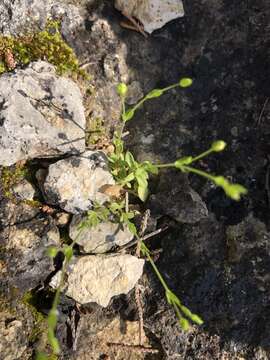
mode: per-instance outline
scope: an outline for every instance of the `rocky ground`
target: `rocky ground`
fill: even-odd
[[[184,75],[194,79],[193,86],[185,90],[176,89],[160,98],[146,103],[129,123],[127,144],[139,160],[170,162],[182,156],[196,154],[208,148],[214,139],[222,139],[228,143],[226,150],[201,162],[200,167],[212,173],[223,174],[246,187],[249,192],[240,202],[233,202],[209,182],[192,175],[185,176],[175,171],[165,171],[151,183],[151,195],[144,207],[151,210],[151,229],[168,226],[167,230],[147,243],[156,252],[156,263],[169,285],[187,306],[204,319],[204,325],[182,332],[173,313],[163,296],[163,291],[149,265],[142,260],[135,257],[133,252],[113,253],[114,249],[133,238],[128,229],[115,229],[115,224],[103,222],[102,228],[80,236],[76,256],[71,264],[65,290],[61,298],[57,331],[62,350],[59,359],[168,359],[265,360],[270,358],[269,334],[270,262],[270,179],[269,139],[270,135],[270,92],[269,88],[270,10],[267,0],[229,2],[222,0],[184,2],[185,16],[171,22],[148,37],[119,26],[123,18],[110,1],[93,1],[19,0],[12,2],[4,0],[0,5],[0,33],[14,35],[45,26],[47,17],[62,18],[62,35],[75,52],[82,67],[92,77],[86,80],[58,77],[53,67],[42,60],[0,76],[0,162],[1,166],[0,219],[0,335],[0,358],[7,360],[34,358],[36,349],[46,345],[44,314],[48,313],[52,300],[52,287],[56,286],[61,258],[54,261],[45,256],[46,247],[60,245],[68,238],[74,238],[75,226],[84,212],[91,208],[93,201],[106,202],[106,196],[98,190],[102,185],[114,183],[102,153],[85,148],[84,137],[91,146],[93,124],[101,124],[103,141],[109,136],[119,119],[121,104],[115,89],[118,82],[126,82],[131,88],[127,101],[132,105],[151,89],[175,83]],[[138,279],[143,311],[145,337],[142,345],[157,350],[151,353],[135,348],[139,340],[139,317],[133,288]],[[30,174],[20,174],[18,164],[29,159]],[[14,182],[7,167],[16,163],[19,181]],[[131,346],[115,347],[109,343],[127,344]],[[95,240],[90,248],[87,237]],[[106,252],[110,255],[88,255]],[[33,205],[42,200],[42,207]]]

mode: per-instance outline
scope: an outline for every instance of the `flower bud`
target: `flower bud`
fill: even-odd
[[[127,85],[123,83],[119,83],[117,86],[117,91],[118,95],[122,96],[120,97],[125,97],[127,93],[128,87],[127,89]]]
[[[226,146],[226,144],[223,140],[220,140],[213,142],[211,148],[211,150],[215,152],[219,152],[224,150]]]
[[[180,78],[179,85],[180,87],[184,88],[188,87],[192,85],[193,81],[191,78],[182,78],[181,80]]]

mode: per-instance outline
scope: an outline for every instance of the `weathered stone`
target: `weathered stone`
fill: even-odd
[[[79,303],[83,304],[91,302],[95,302],[104,307],[108,306],[110,299],[114,296],[122,294],[126,294],[133,288],[143,272],[144,260],[138,258],[130,255],[124,254],[126,255],[104,256],[89,256],[75,257],[70,264],[67,273],[67,280],[63,291],[69,296]],[[51,286],[55,288],[59,283],[61,274],[58,272],[52,279]]]
[[[126,14],[139,20],[143,25],[145,32],[152,33],[153,31],[162,27],[171,20],[184,16],[183,4],[181,0],[147,0],[139,2],[135,0],[115,0],[115,7],[119,10],[125,15]]]
[[[128,90],[127,94],[126,99],[125,98],[127,104],[132,105],[136,104],[144,95],[142,90],[140,82],[136,81],[134,81],[129,85],[128,86]]]
[[[82,252],[87,253],[93,253],[97,254],[102,253],[109,251],[115,247],[124,245],[132,240],[133,234],[129,230],[127,226],[116,223],[110,222],[102,222],[96,226],[92,228],[84,228],[79,230],[78,226],[83,219],[80,215],[74,215],[72,221],[70,225],[69,233],[70,237],[74,240],[76,239],[76,243],[80,246]]]
[[[45,25],[48,19],[53,18],[62,19],[61,24],[63,34],[68,37],[82,24],[84,19],[81,15],[83,4],[87,0],[80,0],[80,9],[71,4],[59,3],[59,0],[16,0],[12,1],[6,0],[1,0],[0,9],[0,32],[9,35],[18,35],[26,32],[30,29],[43,28]]]
[[[84,132],[85,124],[84,109],[82,103],[82,98],[79,89],[76,84],[69,79],[56,76],[54,67],[43,61],[39,61],[31,64],[24,70],[18,70],[13,73],[3,74],[0,79],[0,164],[6,166],[14,164],[18,161],[38,157],[45,157],[56,156],[67,153],[76,153],[84,151],[85,147]]]
[[[187,178],[185,174],[178,173],[175,171],[174,173],[168,172],[165,174],[161,175],[159,185],[156,194],[151,195],[150,200],[150,205],[154,213],[162,215],[168,215],[177,221],[183,223],[195,223],[208,216],[208,211],[206,206],[197,192],[194,191],[190,186]]]
[[[47,277],[54,268],[52,260],[45,254],[49,246],[60,246],[60,239],[59,232],[52,219],[49,217],[46,219],[36,219],[11,226],[4,229],[0,234],[0,245],[5,247],[4,260],[8,275],[6,282],[24,292],[34,288]]]
[[[30,205],[20,201],[17,203],[9,199],[3,199],[0,203],[0,229],[3,229],[9,226],[29,221],[36,217],[39,211],[38,207],[32,206]]]
[[[3,309],[3,303],[1,303],[0,318],[0,347],[1,359],[6,360],[26,360],[32,357],[32,349],[29,348],[29,338],[33,330],[33,325],[34,321],[31,312],[26,305],[18,302],[18,304],[11,311],[10,306],[6,306],[6,310]]]
[[[118,317],[114,318],[109,324],[96,334],[93,334],[92,328],[93,318],[86,316],[81,319],[80,330],[80,336],[78,340],[77,349],[76,353],[72,356],[72,360],[89,360],[89,354],[91,354],[93,360],[104,358],[104,354],[109,355],[113,349],[107,343],[129,344],[134,346],[138,345],[140,341],[139,336],[139,321],[125,321],[125,332],[122,328],[122,320]],[[145,353],[135,351],[126,347],[114,348],[114,360],[121,360],[126,359],[133,360],[141,360],[145,359]],[[150,347],[149,341],[145,335],[144,330],[142,333],[142,345],[146,347]],[[100,322],[100,318],[95,321]]]
[[[67,213],[63,212],[60,212],[55,215],[55,217],[57,226],[62,227],[64,227],[69,223],[71,215]]]
[[[108,196],[102,193],[102,186],[108,184],[110,185],[115,184],[113,178],[108,169],[107,161],[105,155],[101,152],[88,151],[79,156],[73,156],[59,161],[49,166],[48,174],[45,181],[43,188],[46,197],[49,203],[54,205],[58,205],[66,211],[71,213],[76,214],[86,211],[92,208],[94,200],[95,201],[101,204],[108,200]]]
[[[13,185],[12,191],[13,195],[20,201],[21,200],[33,200],[34,196],[36,191],[32,184],[25,179],[22,179],[21,181],[14,186]]]

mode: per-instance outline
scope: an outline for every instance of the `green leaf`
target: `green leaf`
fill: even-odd
[[[122,119],[125,123],[126,122],[132,119],[135,113],[134,109],[132,108],[133,109],[129,109],[122,115]]]
[[[57,254],[59,250],[58,248],[51,246],[53,247],[49,247],[47,250],[47,254],[50,258],[54,258]]]
[[[136,169],[135,174],[135,178],[138,179],[138,178],[147,180],[149,176],[148,175],[147,171],[145,170],[143,166],[140,166],[140,167]]]
[[[188,320],[182,317],[179,321],[180,327],[185,331],[189,330],[190,326],[190,324]]]
[[[71,246],[66,246],[63,248],[63,252],[65,256],[67,261],[69,262],[71,259],[73,255],[73,250]]]
[[[148,99],[156,98],[161,96],[162,94],[163,96],[164,91],[161,89],[154,89],[148,93],[145,98]]]
[[[174,164],[176,168],[181,169],[183,165],[188,165],[192,163],[193,158],[190,156],[186,156],[188,157],[179,158],[181,159],[176,160]]]
[[[146,186],[144,185],[139,185],[138,188],[138,195],[141,201],[145,202],[147,198],[149,193],[147,184]]]
[[[192,316],[190,318],[193,322],[199,325],[202,325],[203,324],[203,320],[196,314],[192,314]]]
[[[133,167],[133,166],[135,162],[135,160],[131,152],[127,151],[125,155],[125,160],[130,168]]]
[[[35,358],[35,360],[48,360],[48,358],[46,354],[44,353],[38,352]]]
[[[135,235],[137,234],[137,230],[135,225],[131,222],[129,222],[131,221],[127,222],[127,225],[130,232],[134,235]]]
[[[149,172],[155,175],[159,175],[158,174],[159,171],[157,166],[148,161],[145,161],[143,164],[145,169]]]

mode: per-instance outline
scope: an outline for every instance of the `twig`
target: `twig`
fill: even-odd
[[[138,241],[144,241],[155,236],[164,231],[168,229],[168,226],[163,227],[165,228],[160,228],[144,236],[138,240],[139,239],[136,239],[125,245],[121,248],[120,252],[122,252],[138,243]]]
[[[259,116],[259,118],[257,122],[257,126],[259,126],[261,124],[261,120],[264,113],[264,112],[269,100],[269,97],[267,98],[266,99],[263,106]]]
[[[125,350],[127,349],[141,353],[158,353],[159,351],[160,350],[156,349],[153,348],[140,345],[135,345],[119,343],[108,343],[106,344],[110,347],[113,347],[119,349]]]
[[[139,320],[139,343],[142,347],[143,342],[142,338],[143,332],[143,311],[142,307],[140,290],[138,284],[136,284],[135,289],[135,298],[138,310]],[[139,233],[139,239],[140,239],[137,243],[136,254],[137,257],[140,257],[141,247],[141,239],[144,234],[147,228],[148,221],[150,216],[150,210],[146,210],[142,219],[142,220]]]
[[[270,206],[270,186],[269,182],[270,174],[270,156],[268,156],[268,164],[266,174],[265,183],[265,187],[267,194],[268,202],[268,206]]]

